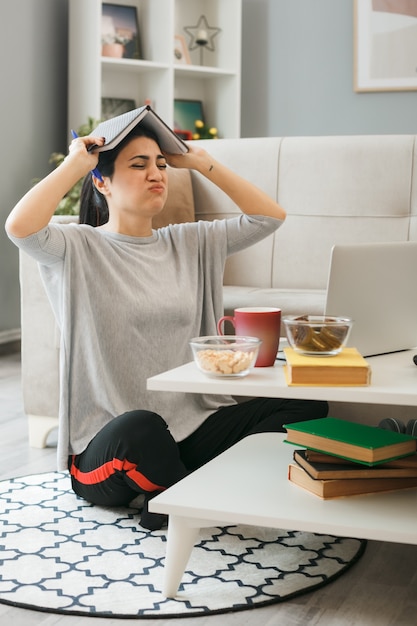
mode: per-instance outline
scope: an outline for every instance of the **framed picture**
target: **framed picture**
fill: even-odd
[[[189,53],[185,39],[182,35],[174,35],[174,62],[177,64],[190,64],[191,62]]]
[[[175,99],[174,102],[174,127],[176,130],[189,131],[193,133],[195,132],[195,124],[196,120],[200,120],[204,122],[203,106],[201,101],[197,100]]]
[[[102,55],[122,58],[137,59],[141,59],[142,55],[136,6],[113,4],[104,2],[102,5],[102,21],[101,25]]]
[[[354,88],[356,92],[373,91],[404,91],[417,89],[417,2],[406,0],[355,0],[354,9]]]
[[[131,99],[126,99],[103,97],[101,100],[101,119],[106,120],[117,116],[132,110],[136,108],[135,100]]]

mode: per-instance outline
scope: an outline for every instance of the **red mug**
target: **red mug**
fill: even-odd
[[[229,321],[234,327],[236,335],[245,336],[251,336],[259,338],[262,342],[255,365],[257,367],[266,367],[274,365],[279,347],[281,319],[281,309],[272,307],[245,307],[235,309],[234,316],[223,316],[217,323],[218,335],[224,335],[224,322]]]

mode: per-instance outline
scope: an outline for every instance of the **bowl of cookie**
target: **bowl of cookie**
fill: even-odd
[[[249,374],[255,364],[261,342],[258,338],[245,336],[229,335],[213,335],[193,338],[190,343],[193,354],[194,360],[198,369],[206,375],[214,377],[243,377]]]
[[[346,344],[353,324],[352,319],[348,317],[339,317],[312,315],[302,315],[300,316],[288,316],[283,318],[283,322],[286,332],[289,345],[297,352],[305,355],[316,356],[331,356],[340,353]]]

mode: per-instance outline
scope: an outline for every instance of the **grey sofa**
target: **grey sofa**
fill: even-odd
[[[331,247],[337,243],[417,240],[417,180],[416,135],[370,136],[300,137],[237,139],[196,142],[205,147],[218,159],[265,190],[279,201],[289,214],[285,223],[273,236],[228,259],[224,279],[224,311],[229,314],[238,306],[279,306],[285,314],[319,313],[323,311]],[[43,447],[51,430],[57,426],[58,398],[58,363],[59,337],[34,261],[21,254],[22,331],[22,357],[24,406],[29,419],[30,446]],[[170,193],[167,209],[157,225],[193,219],[215,219],[235,215],[239,211],[228,198],[198,174],[181,171],[170,171]],[[392,407],[372,407],[339,403],[331,408],[332,414],[354,420],[373,422],[396,413]],[[417,416],[413,407],[397,409],[397,416],[406,419]]]

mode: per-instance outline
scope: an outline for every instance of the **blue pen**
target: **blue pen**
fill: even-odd
[[[103,179],[101,174],[97,168],[94,168],[91,172],[94,176],[102,182],[103,182]],[[79,137],[75,130],[71,130],[71,134],[74,139],[75,139]]]

